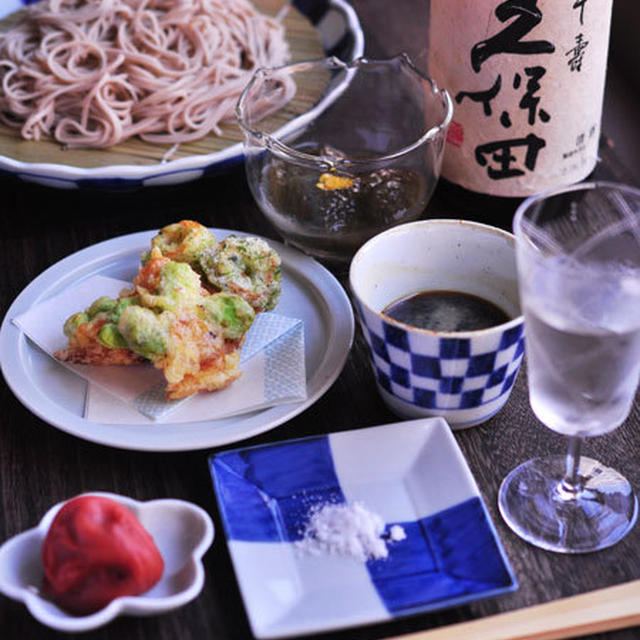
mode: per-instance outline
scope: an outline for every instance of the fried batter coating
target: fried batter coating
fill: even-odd
[[[167,386],[167,397],[172,400],[184,398],[199,392],[220,390],[228,386],[240,376],[241,372],[239,368],[240,352],[237,350],[225,356],[223,360],[212,362],[210,366],[202,368],[197,375],[189,374],[185,374],[181,381]]]
[[[64,331],[69,339],[69,348],[56,352],[55,356],[63,361],[87,364],[130,364],[149,360],[162,371],[167,382],[166,392],[169,399],[183,398],[199,391],[212,391],[224,388],[240,376],[239,363],[242,342],[255,317],[254,308],[240,296],[230,293],[211,293],[202,285],[201,276],[186,262],[178,262],[164,255],[158,246],[153,246],[133,282],[133,289],[124,291],[118,299],[101,297],[84,311],[74,314],[65,321]]]
[[[142,305],[148,308],[159,310],[176,311],[180,308],[197,305],[204,296],[209,294],[202,286],[200,277],[188,264],[174,261],[167,257],[163,256],[158,248],[152,248],[148,262],[139,271],[133,282],[136,292],[139,296]]]
[[[69,348],[55,352],[53,356],[62,361],[78,364],[103,365],[127,365],[143,362],[144,358],[133,352],[122,338],[117,329],[117,324],[122,313],[130,306],[135,304],[139,299],[126,289],[118,300],[104,296],[98,299],[88,308],[83,312],[74,314],[67,319],[64,325],[64,332],[69,341]]]
[[[233,293],[241,296],[258,312],[270,310],[276,306],[281,292],[281,258],[263,239],[256,237],[239,237],[231,234],[214,249],[207,249],[200,257],[200,265],[208,282],[215,290]]]
[[[175,261],[188,263],[192,268],[196,267],[199,256],[206,250],[215,249],[217,242],[215,236],[204,226],[197,222],[189,220],[183,220],[176,223],[165,226],[152,238],[151,243],[152,248],[158,249],[163,256]],[[146,263],[149,257],[149,252],[145,252],[142,257],[142,262]]]
[[[213,292],[227,292],[240,295],[258,312],[270,310],[276,306],[281,292],[281,261],[279,255],[263,239],[255,237],[239,237],[231,234],[219,244],[215,237],[205,226],[190,220],[183,220],[163,228],[151,241],[152,249],[144,253],[142,257],[143,266],[147,264],[150,259],[161,256],[177,262],[186,263],[197,273],[203,276],[203,285]]]
[[[210,325],[199,317],[191,313],[184,313],[170,327],[170,339],[168,351],[163,359],[154,362],[155,366],[162,369],[168,383],[167,388],[168,399],[175,399],[185,397],[199,391],[211,391],[224,388],[240,376],[239,363],[241,340],[226,340],[222,334],[213,332]]]
[[[98,344],[93,344],[84,348],[72,348],[59,350],[54,353],[55,357],[61,361],[72,364],[95,365],[125,365],[138,364],[144,362],[144,358],[132,352],[128,349],[111,349]]]

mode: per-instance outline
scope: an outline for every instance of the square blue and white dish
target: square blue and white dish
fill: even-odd
[[[313,633],[384,621],[462,604],[515,590],[518,584],[468,466],[446,422],[441,418],[429,418],[221,452],[208,458],[229,551],[254,636],[261,639]],[[296,543],[300,541],[312,507],[328,503],[361,503],[384,520],[387,532],[396,524],[403,528],[407,538],[388,544],[388,558],[363,562],[333,554],[304,554]]]

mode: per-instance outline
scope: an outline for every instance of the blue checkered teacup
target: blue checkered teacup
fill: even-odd
[[[453,429],[473,426],[486,421],[503,407],[509,396],[524,354],[523,319],[519,304],[514,237],[510,233],[487,225],[461,220],[422,220],[392,228],[374,237],[362,246],[351,262],[349,279],[362,330],[370,349],[371,362],[378,387],[384,401],[394,413],[404,418],[443,416]],[[382,311],[395,301],[426,291],[457,291],[482,298],[501,308],[510,319],[502,324],[479,330],[456,332],[421,329],[390,318]]]

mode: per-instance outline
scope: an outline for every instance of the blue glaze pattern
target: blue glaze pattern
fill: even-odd
[[[496,399],[508,393],[515,381],[524,352],[524,337],[523,324],[506,328],[499,336],[491,349],[480,351],[472,338],[440,337],[432,353],[422,353],[423,343],[414,344],[410,333],[402,326],[389,322],[357,305],[365,338],[370,346],[372,355],[371,362],[378,384],[389,393],[421,408],[440,411],[475,409],[489,404],[492,409]]]
[[[288,443],[222,453],[210,460],[212,473],[215,479],[221,511],[228,526],[228,536],[235,540],[270,542],[291,541],[301,538],[309,510],[315,504],[345,502],[334,468],[327,437],[322,437]]]
[[[407,535],[406,540],[394,545],[389,559],[369,562],[369,571],[378,593],[389,610],[398,614],[416,609],[424,610],[425,603],[435,604],[450,598],[503,589],[512,582],[501,556],[494,536],[479,498],[473,498],[451,508],[415,522],[401,523]]]
[[[403,527],[407,538],[388,544],[389,556],[385,559],[367,561],[366,566],[370,588],[374,589],[391,618],[435,609],[513,590],[518,585],[503,555],[495,530],[478,494],[459,503],[412,521],[387,522],[387,533],[395,523]],[[235,542],[275,545],[285,549],[301,538],[312,507],[317,504],[345,502],[340,475],[333,458],[330,437],[320,436],[223,452],[210,456],[209,463],[222,520],[228,541]]]

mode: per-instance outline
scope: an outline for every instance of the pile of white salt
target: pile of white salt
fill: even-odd
[[[389,553],[387,544],[405,539],[406,535],[401,525],[394,525],[389,528],[389,532],[385,534],[385,523],[379,515],[369,510],[360,502],[316,505],[312,510],[301,540],[295,543],[296,548],[311,555],[327,554],[344,556],[363,562],[370,560],[387,558]]]

